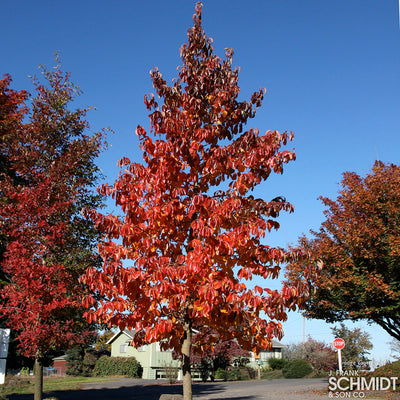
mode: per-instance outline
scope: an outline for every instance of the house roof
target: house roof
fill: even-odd
[[[65,360],[66,362],[67,356],[66,354],[59,356],[52,359],[54,361],[63,361]]]
[[[288,347],[288,346],[274,340],[271,340],[272,348],[284,348]]]
[[[107,341],[107,344],[112,344],[119,336],[123,334],[127,336],[127,337],[130,341],[133,340],[135,334],[135,330],[130,330],[126,329],[122,331],[120,331],[117,333]],[[274,340],[271,341],[272,347],[273,348],[285,348],[288,346]]]
[[[107,344],[112,344],[119,336],[123,334],[127,336],[130,339],[128,340],[133,340],[135,333],[135,331],[134,330],[130,330],[126,329],[122,331],[120,331],[110,338],[107,342]]]

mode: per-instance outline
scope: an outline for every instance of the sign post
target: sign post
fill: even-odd
[[[342,372],[342,364],[341,351],[345,346],[345,342],[343,339],[339,338],[335,338],[333,342],[333,346],[338,350],[338,363],[339,371]]]
[[[5,380],[6,368],[6,361],[8,353],[9,342],[10,338],[10,329],[0,329],[0,384],[4,384]]]

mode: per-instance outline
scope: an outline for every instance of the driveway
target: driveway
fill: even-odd
[[[219,399],[234,400],[324,400],[328,398],[327,394],[322,392],[327,386],[327,379],[281,379],[277,380],[247,381],[232,382],[193,383],[193,400],[215,400]],[[53,396],[60,400],[159,400],[160,394],[182,394],[182,384],[167,385],[157,381],[125,379],[115,381],[98,382],[84,385],[82,390],[50,393],[44,395],[43,399]],[[34,395],[10,395],[8,400],[31,400]]]

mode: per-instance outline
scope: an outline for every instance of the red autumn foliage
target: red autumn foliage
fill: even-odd
[[[84,239],[90,231],[89,225],[78,234],[76,230],[84,220],[77,215],[80,202],[87,202],[82,198],[92,199],[89,190],[96,172],[92,162],[101,147],[101,135],[88,136],[83,133],[88,127],[84,118],[86,110],[69,111],[67,106],[76,94],[76,89],[69,81],[69,75],[62,72],[58,66],[53,72],[43,72],[49,86],[42,85],[38,80],[34,81],[37,96],[31,100],[29,107],[25,104],[29,96],[25,91],[17,92],[10,88],[11,78],[7,75],[0,82],[0,132],[1,136],[0,203],[0,223],[2,244],[6,247],[0,263],[5,280],[0,290],[1,299],[0,314],[6,324],[18,333],[17,337],[22,354],[40,361],[49,351],[65,347],[72,343],[85,341],[93,331],[78,316],[82,314],[81,298],[83,291],[78,279],[83,270],[95,260],[88,247],[84,248]],[[82,247],[76,245],[79,239]]]
[[[305,359],[311,364],[315,371],[332,371],[337,369],[337,352],[333,349],[331,344],[327,344],[323,342],[313,339],[309,336],[305,343],[293,344],[284,349],[284,358],[289,361],[299,359]]]
[[[228,49],[224,60],[214,55],[211,39],[206,36],[201,26],[201,4],[197,4],[194,25],[188,32],[188,42],[181,47],[182,64],[179,68],[179,76],[170,87],[156,68],[151,71],[153,86],[163,103],[159,105],[153,95],[145,97],[145,104],[150,113],[151,134],[139,125],[136,130],[143,154],[143,163],[133,163],[126,156],[120,160],[121,174],[113,185],[105,184],[100,189],[101,194],[112,197],[123,212],[123,217],[102,214],[94,211],[87,213],[105,235],[98,248],[104,260],[102,270],[92,269],[85,274],[84,283],[104,298],[99,302],[89,297],[85,303],[94,307],[87,314],[89,321],[101,321],[124,328],[130,327],[144,334],[135,336],[135,345],[159,341],[183,354],[184,388],[185,398],[190,399],[190,351],[192,330],[204,328],[215,330],[223,341],[235,338],[244,349],[268,349],[271,338],[283,336],[281,321],[286,319],[286,311],[295,309],[304,294],[304,285],[286,286],[280,291],[256,286],[253,290],[245,282],[254,276],[277,279],[282,264],[293,257],[291,253],[261,243],[266,233],[279,227],[276,217],[283,211],[292,212],[294,207],[281,196],[268,201],[254,197],[249,193],[273,172],[282,173],[284,164],[296,158],[294,152],[280,149],[292,138],[292,134],[268,131],[264,134],[253,128],[243,131],[245,125],[261,104],[265,92],[261,89],[253,94],[250,101],[239,101],[238,68],[232,69],[232,50]]]

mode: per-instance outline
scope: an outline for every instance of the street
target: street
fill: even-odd
[[[193,400],[215,400],[219,399],[232,400],[307,400],[328,399],[327,394],[322,392],[327,389],[327,379],[279,379],[275,380],[199,383],[193,383]],[[115,381],[98,382],[84,385],[82,390],[48,393],[43,396],[43,400],[53,396],[60,400],[158,400],[161,394],[182,394],[182,384],[176,384],[171,385],[157,381],[129,379],[122,379]],[[31,400],[34,395],[11,395],[8,400]]]

